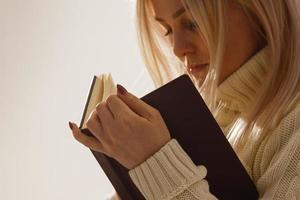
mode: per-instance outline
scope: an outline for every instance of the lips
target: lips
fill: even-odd
[[[191,64],[188,66],[188,70],[192,72],[193,71],[197,70],[197,71],[204,68],[208,66],[208,63],[204,63],[206,64]]]
[[[198,81],[199,81],[200,84],[202,84],[205,78],[207,73],[208,67],[209,64],[207,63],[203,64],[194,64],[188,65],[188,70],[193,77]]]

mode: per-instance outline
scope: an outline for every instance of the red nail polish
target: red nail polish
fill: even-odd
[[[71,130],[73,130],[73,126],[71,122],[69,122],[69,126]]]
[[[128,91],[122,86],[123,85],[117,84],[117,88],[118,92],[119,93],[123,95]]]

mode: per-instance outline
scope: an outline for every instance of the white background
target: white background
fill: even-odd
[[[115,82],[120,83],[133,93],[140,97],[155,88],[143,66],[138,50],[134,22],[134,4],[128,0],[0,0],[0,123],[1,127],[0,136],[0,200],[101,200],[115,191],[89,150],[74,139],[68,127],[68,120],[79,123],[92,77],[99,74],[111,72]]]

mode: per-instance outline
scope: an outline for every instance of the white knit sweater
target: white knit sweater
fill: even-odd
[[[267,137],[259,143],[256,151],[248,155],[247,163],[243,162],[249,174],[252,178],[258,190],[261,199],[287,200],[300,199],[300,102],[285,116],[284,116],[276,128],[269,132]],[[151,200],[165,200],[169,199],[176,200],[217,199],[209,190],[209,184],[205,179],[207,172],[205,166],[196,166],[174,138],[172,139],[156,153],[140,165],[129,171],[129,175],[146,199]],[[235,116],[250,106],[254,99],[258,89],[263,82],[264,74],[266,70],[266,49],[263,49],[255,55],[236,71],[225,80],[218,88],[218,97],[227,102],[220,115],[216,116],[216,119],[223,130],[225,134]]]

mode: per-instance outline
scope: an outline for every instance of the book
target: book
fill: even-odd
[[[237,199],[249,200],[258,199],[258,193],[253,182],[228,141],[190,78],[186,73],[171,81],[144,96],[140,99],[157,109],[158,109],[170,132],[171,138],[175,138],[196,165],[204,165],[208,172],[205,179],[208,181],[211,193],[215,195],[218,199],[227,200],[239,200]],[[140,200],[145,199],[138,189],[132,181],[128,173],[128,169],[124,167],[118,162],[102,153],[91,150],[93,154],[122,200]],[[98,77],[94,76],[90,89],[80,125],[82,132],[87,135],[92,136],[91,132],[86,128],[83,127],[89,110],[98,102],[103,101],[107,94],[104,92],[109,90],[113,92],[115,87],[110,74]],[[99,96],[93,95],[96,93],[100,94]]]
[[[116,86],[114,82],[110,73],[108,74],[101,74],[97,77],[98,76],[94,76],[91,83],[90,88],[82,116],[82,117],[79,128],[83,128],[81,129],[87,128],[86,123],[90,115],[97,105],[99,103],[106,100],[107,97],[113,94],[116,94],[117,92]]]

